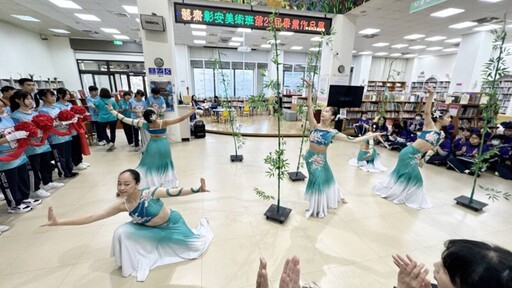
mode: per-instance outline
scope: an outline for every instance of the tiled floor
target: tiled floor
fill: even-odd
[[[357,153],[357,145],[338,141],[330,147],[328,159],[349,203],[333,211],[324,219],[305,219],[304,214],[307,204],[303,199],[305,182],[284,181],[282,185],[282,205],[294,209],[289,220],[282,225],[266,221],[262,214],[270,204],[257,198],[253,191],[254,186],[269,192],[275,191],[276,181],[265,177],[266,167],[262,159],[276,146],[275,138],[248,138],[242,152],[245,158],[243,163],[229,163],[229,155],[233,152],[232,139],[228,136],[208,134],[206,138],[183,143],[172,143],[172,151],[178,176],[183,185],[196,185],[201,176],[206,178],[212,193],[165,200],[166,204],[181,212],[189,225],[195,227],[202,216],[208,217],[216,237],[203,258],[157,268],[151,272],[145,283],[137,283],[133,277],[123,278],[110,255],[111,236],[116,226],[129,220],[128,215],[121,215],[85,226],[65,227],[38,227],[45,222],[47,207],[53,206],[59,218],[86,214],[103,208],[115,201],[116,177],[122,169],[136,166],[140,157],[137,153],[129,152],[123,135],[119,135],[118,149],[108,154],[105,147],[92,147],[93,155],[85,159],[92,165],[75,180],[66,181],[66,185],[32,212],[22,215],[6,214],[5,204],[0,204],[0,224],[11,225],[11,230],[0,235],[0,287],[254,287],[259,256],[264,256],[268,262],[270,278],[275,287],[285,258],[295,254],[301,257],[302,280],[314,281],[322,287],[392,287],[397,277],[390,255],[394,253],[409,253],[430,266],[440,257],[444,241],[451,238],[469,238],[494,242],[512,250],[512,214],[511,203],[504,201],[490,204],[483,213],[474,213],[454,205],[453,197],[470,192],[472,178],[434,166],[426,166],[422,171],[426,184],[426,190],[435,208],[420,211],[385,201],[371,192],[372,185],[388,173],[369,174],[348,165],[347,160]],[[478,183],[508,191],[512,191],[512,183],[486,173]],[[299,138],[288,138],[286,154],[293,168],[296,164],[300,142]],[[395,164],[397,153],[379,149],[383,163],[390,168]],[[486,200],[485,196],[478,192],[477,199]]]

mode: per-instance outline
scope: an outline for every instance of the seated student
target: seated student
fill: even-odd
[[[476,129],[472,127],[466,126],[465,126],[459,129],[459,131],[460,135],[453,141],[452,147],[452,151],[460,151],[464,145],[468,142],[469,142],[469,137],[470,137],[472,133],[474,133]]]
[[[492,149],[497,149],[498,153],[490,157],[487,161],[489,164],[488,169],[491,170],[496,171],[497,166],[500,162],[501,155],[508,155],[507,147],[502,145],[503,139],[503,135],[493,135],[485,145],[486,146],[486,150],[488,151]]]
[[[361,123],[367,126],[370,126],[371,122],[368,118],[368,113],[363,111],[361,117],[362,118],[358,118],[355,123],[357,123],[355,124]]]
[[[419,131],[418,130],[422,131],[423,129],[424,123],[422,118],[422,114],[418,114],[420,113],[416,114],[414,119],[408,123],[408,128],[411,132],[415,133]]]
[[[429,164],[439,166],[443,166],[447,164],[447,161],[451,154],[452,148],[452,142],[450,137],[445,135],[448,134],[448,130],[447,126],[443,126],[441,129],[444,134],[445,134],[443,141],[438,146],[434,148],[435,150],[434,154],[427,159],[426,163]]]
[[[447,160],[448,164],[447,169],[453,169],[459,173],[465,173],[470,175],[474,175],[474,171],[471,169],[473,165],[475,158],[479,156],[480,143],[482,140],[482,134],[477,133],[473,133],[469,138],[469,142],[462,146],[461,150],[454,151],[455,155]],[[483,154],[487,151],[487,147],[484,144]],[[482,171],[478,171],[479,177]]]
[[[482,133],[483,135],[483,139],[486,144],[494,133],[494,129],[493,131],[490,127],[489,129],[490,130],[484,133],[483,129],[485,124],[485,120],[482,118],[480,118],[477,124],[477,127],[481,135]]]
[[[496,170],[496,175],[508,180],[512,180],[512,121],[507,121],[509,122],[504,122],[500,124],[504,130],[503,131],[501,146],[499,150],[499,155],[500,159],[497,165]]]
[[[400,151],[404,148],[407,147],[407,140],[409,136],[408,132],[407,132],[399,121],[395,121],[392,126],[392,129],[389,134],[387,144],[388,144],[390,148],[388,149],[396,151]]]
[[[373,121],[374,124],[375,122],[378,126],[377,128],[377,132],[382,133],[381,136],[384,140],[386,142],[388,141],[388,137],[389,129],[386,123],[387,122],[387,118],[384,116],[377,116]]]

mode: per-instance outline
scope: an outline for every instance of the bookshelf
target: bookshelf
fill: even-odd
[[[281,109],[290,109],[292,108],[292,104],[296,103],[297,100],[294,99],[298,99],[305,100],[308,98],[306,97],[302,97],[302,94],[282,94],[280,103],[281,105]]]
[[[32,80],[34,81],[36,90],[41,89],[55,89],[59,88],[64,87],[64,83],[63,81],[41,80]],[[11,86],[17,88],[18,88],[18,80],[20,79],[7,79],[3,78],[5,79],[0,79],[0,87],[7,86]]]
[[[413,94],[421,95],[425,93],[423,87],[427,85],[427,86],[430,85],[434,87],[436,93],[448,93],[448,90],[450,85],[450,81],[438,81],[434,79],[436,78],[430,78],[425,81],[415,81],[411,83],[411,89],[410,93]]]
[[[498,102],[500,106],[499,113],[501,114],[512,115],[512,106],[511,102],[512,98],[512,75],[507,75],[502,78],[498,81],[496,89],[497,93]],[[483,86],[481,92],[489,92],[490,87]]]
[[[405,91],[406,82],[400,81],[368,81],[366,91],[369,93],[373,93],[380,94],[386,91],[389,92],[401,92]]]

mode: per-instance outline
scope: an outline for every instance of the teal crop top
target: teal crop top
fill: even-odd
[[[160,121],[160,128],[150,128],[148,123],[146,122],[144,122],[143,127],[145,129],[149,132],[147,133],[153,134],[151,135],[165,134],[167,130],[166,128],[161,128],[162,121],[161,123]]]
[[[328,146],[339,132],[337,130],[331,129],[327,130],[321,129],[316,128],[316,129],[311,130],[310,134],[309,139],[310,142],[321,146]]]
[[[418,136],[418,139],[421,139],[425,141],[434,146],[438,146],[442,139],[442,133],[441,131],[433,130],[422,130]]]
[[[132,222],[138,224],[145,224],[149,222],[154,218],[158,216],[164,204],[159,198],[153,198],[151,191],[150,193],[150,188],[144,188],[141,192],[141,197],[140,195],[139,203],[129,212],[129,216],[132,217]]]

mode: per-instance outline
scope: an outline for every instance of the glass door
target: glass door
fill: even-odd
[[[110,77],[111,79],[110,75],[101,75],[95,74],[94,77],[95,86],[99,88],[99,89],[104,88],[108,88],[111,92],[114,87],[112,87],[111,82],[112,84]]]
[[[145,86],[146,82],[145,76],[131,75],[128,78],[130,89],[134,92],[140,89],[140,90],[145,91],[145,92],[147,95]]]

